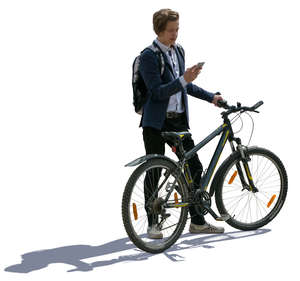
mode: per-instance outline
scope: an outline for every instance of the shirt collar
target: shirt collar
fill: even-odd
[[[158,38],[156,38],[155,41],[156,45],[157,43],[158,45],[163,52],[166,53],[170,50],[172,50],[172,47],[175,47],[173,46],[169,47],[165,45],[158,40]]]

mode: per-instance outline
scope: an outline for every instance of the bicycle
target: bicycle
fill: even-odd
[[[183,232],[188,216],[188,207],[193,205],[198,213],[204,215],[209,213],[218,221],[225,221],[233,227],[242,230],[254,230],[268,224],[280,211],[286,198],[288,186],[288,180],[286,171],[280,159],[272,152],[266,149],[255,146],[243,146],[240,138],[235,137],[232,127],[232,120],[228,120],[231,113],[237,113],[236,117],[246,112],[259,112],[255,110],[262,105],[262,100],[251,107],[241,106],[240,102],[235,106],[229,106],[224,99],[218,106],[226,110],[221,113],[224,123],[189,151],[184,151],[182,141],[192,135],[188,132],[162,132],[163,138],[173,144],[172,149],[178,157],[177,162],[163,155],[152,154],[143,156],[125,165],[127,167],[139,165],[134,171],[127,182],[122,199],[122,217],[124,226],[131,241],[139,248],[150,253],[159,253],[164,251],[174,244]],[[200,186],[195,189],[187,161],[198,151],[218,135],[221,136],[208,167],[201,177]],[[148,239],[147,234],[147,228],[150,216],[155,221],[158,228],[163,234],[163,239]],[[213,179],[208,192],[208,187],[213,174],[224,147],[229,141],[232,152],[219,167]],[[215,193],[215,202],[220,215],[216,214],[211,207],[211,199]]]

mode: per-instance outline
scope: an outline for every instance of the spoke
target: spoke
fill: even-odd
[[[264,209],[265,214],[268,214],[268,210],[266,208],[267,205],[266,202],[265,202],[260,198],[258,197],[260,196],[256,195],[257,202],[259,203],[262,209],[263,211]]]
[[[232,186],[230,185],[225,184],[224,183],[223,188],[225,187],[226,189],[230,189],[234,191],[241,190],[243,188],[242,185],[234,185]]]
[[[236,217],[240,217],[240,216],[241,212],[243,214],[245,210],[245,208],[241,208],[241,209]],[[243,216],[244,215],[241,216],[242,218]],[[247,199],[247,201],[248,201],[248,200]]]
[[[275,185],[271,185],[258,188],[261,190],[263,190],[273,188],[279,189],[280,191],[281,187],[281,183],[279,183]]]
[[[268,162],[266,161],[265,160],[264,166],[261,170],[260,168],[260,172],[258,177],[257,178],[258,181],[263,174],[264,174],[264,169],[265,171]],[[263,160],[264,159],[260,160],[263,161]]]
[[[277,181],[275,180],[270,182],[269,182],[265,185],[264,186],[260,185],[257,185],[261,188],[259,189],[264,189],[270,187],[272,187],[277,186],[275,187],[280,188],[281,184],[281,182],[277,180]]]
[[[246,215],[245,220],[247,223],[247,220],[249,212],[251,209],[249,206],[250,206],[251,197],[251,193],[248,194],[248,199],[246,204],[245,207],[245,211]]]
[[[245,198],[247,194],[248,193],[245,193],[241,195],[240,198],[237,198],[238,201],[230,206],[230,203],[234,202],[236,200],[232,200],[229,204],[229,206],[227,205],[226,209],[229,207],[228,211],[235,206],[236,206],[235,210],[237,208],[241,200]]]
[[[142,194],[143,195],[137,194],[134,190],[133,195],[134,195],[143,201],[145,201],[144,195]],[[136,199],[133,201],[138,202],[140,202],[136,200]]]
[[[260,212],[260,218],[262,216],[259,205],[258,204],[257,198],[255,195],[254,197],[256,201],[256,214],[257,220],[259,218],[258,211]]]
[[[259,172],[259,167],[261,163],[262,159],[258,159],[260,158],[256,155],[256,169],[254,173],[254,180],[255,178],[258,182],[259,176],[258,177]],[[253,167],[252,168],[254,171]]]
[[[261,207],[260,210],[262,209],[265,213],[266,216],[268,214],[268,212],[265,207],[265,203],[256,195],[255,196],[259,207],[260,206]],[[260,216],[263,217],[263,216],[264,215]]]
[[[137,222],[135,227],[133,228],[137,229],[137,234],[141,233],[144,228],[145,224],[147,220],[145,218],[144,220],[140,220]]]
[[[234,197],[228,198],[230,199],[232,200],[228,202],[225,203],[228,205],[233,204],[231,203],[236,202],[236,200],[240,201],[242,198],[243,200],[243,198],[246,194],[247,193],[242,193],[244,194],[234,196]],[[225,198],[223,196],[223,201],[229,199],[227,198]]]
[[[262,180],[261,180],[257,182],[257,185],[264,186],[266,183],[267,182],[268,184],[271,179],[271,183],[280,181],[280,176],[278,174],[277,172],[277,174],[270,177],[267,177]]]

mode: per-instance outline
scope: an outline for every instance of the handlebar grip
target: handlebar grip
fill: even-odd
[[[218,106],[225,109],[228,109],[229,107],[226,100],[222,99],[224,100],[218,100],[217,103]]]
[[[254,106],[252,106],[253,111],[254,110],[256,109],[265,103],[262,101],[257,102]]]

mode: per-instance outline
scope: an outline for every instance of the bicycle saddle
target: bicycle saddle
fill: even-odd
[[[186,131],[182,131],[184,132],[163,132],[161,133],[162,137],[166,140],[169,140],[173,142],[177,140],[182,141],[182,140],[191,136],[191,133]]]

